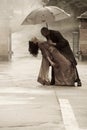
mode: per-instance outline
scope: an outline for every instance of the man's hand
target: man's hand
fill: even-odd
[[[53,41],[49,39],[48,42],[50,45],[56,46],[56,43],[52,42]]]

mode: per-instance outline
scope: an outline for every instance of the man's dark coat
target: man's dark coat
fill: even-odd
[[[70,61],[75,65],[77,65],[77,63],[75,59],[74,55],[71,49],[68,41],[63,37],[59,31],[49,30],[50,32],[50,34],[46,37],[48,41],[48,39],[52,40],[52,42],[56,43],[56,47],[60,52],[62,54]]]

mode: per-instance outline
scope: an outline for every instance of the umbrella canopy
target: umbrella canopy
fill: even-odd
[[[38,8],[32,11],[25,19],[22,24],[23,25],[34,24],[36,24],[45,23],[43,22],[47,23],[61,20],[69,17],[70,15],[63,10],[55,6],[43,6],[45,7]]]
[[[87,19],[87,11],[83,13],[78,17],[76,18],[80,19]]]

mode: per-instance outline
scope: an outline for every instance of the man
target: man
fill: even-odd
[[[74,55],[71,49],[68,41],[63,37],[59,31],[51,30],[47,29],[49,28],[44,27],[41,29],[41,33],[47,40],[48,41],[53,41],[51,42],[55,44],[54,45],[58,50],[58,52],[59,50],[61,54],[63,54],[72,64],[74,68],[75,66],[76,72],[76,77],[77,77],[75,81],[76,83],[77,81],[77,86],[81,86],[81,82],[79,77],[78,72],[76,67],[77,63],[75,59]],[[55,81],[54,70],[52,66],[52,74],[51,85],[55,84]]]

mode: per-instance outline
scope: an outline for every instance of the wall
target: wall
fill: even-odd
[[[80,27],[80,31],[79,29],[80,35],[80,39],[79,40],[80,46],[80,50],[82,53],[82,58],[80,59],[85,60],[87,60],[87,19],[83,20],[81,20]]]
[[[9,16],[8,18],[9,14],[8,16],[9,13],[8,8],[7,4],[8,6],[7,1],[8,0],[2,0],[4,1],[1,0],[0,3],[1,3],[0,6],[0,61],[3,60],[9,60],[10,58],[10,53],[9,53],[11,48],[10,47],[11,43],[10,45],[11,41],[10,43],[11,40],[11,37],[9,36],[11,36],[9,24]]]
[[[87,51],[87,18],[84,22],[84,20],[81,21],[80,26],[80,40],[79,38],[80,45],[80,49],[83,51]]]

